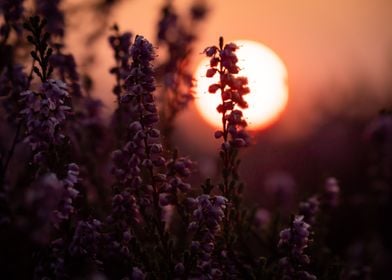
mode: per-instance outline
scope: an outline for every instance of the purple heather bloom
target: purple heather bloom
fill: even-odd
[[[141,217],[139,210],[139,207],[137,206],[136,199],[129,191],[125,190],[120,193],[113,196],[112,201],[112,212],[109,218],[110,222],[118,222],[124,226],[121,227],[126,228],[128,224],[140,223]]]
[[[30,90],[25,91],[20,94],[22,97],[21,101],[24,107],[22,109],[20,113],[22,115],[26,128],[26,133],[25,142],[29,143],[32,149],[35,154],[34,161],[38,162],[44,159],[45,150],[51,145],[58,145],[63,143],[65,136],[62,132],[62,127],[71,109],[68,105],[69,99],[66,85],[62,81],[56,80],[49,80],[42,84],[40,89],[37,93]]]
[[[220,196],[212,196],[204,194],[196,197],[196,207],[192,214],[192,221],[189,225],[188,231],[196,232],[190,248],[198,255],[197,270],[197,275],[204,277],[211,277],[220,273],[220,271],[212,261],[212,256],[215,249],[215,237],[221,233],[221,224],[225,215],[224,210],[227,205],[227,198]]]
[[[184,182],[183,179],[189,177],[194,166],[194,162],[188,158],[184,157],[175,158],[170,160],[166,162],[167,174],[168,187],[171,188],[166,190],[166,191],[175,193],[178,190],[183,193],[188,192],[191,188],[190,184]]]
[[[120,183],[128,186],[134,189],[139,188],[141,184],[141,179],[140,175],[141,171],[140,167],[142,162],[146,159],[145,150],[145,140],[146,134],[143,129],[141,123],[135,120],[130,126],[129,135],[133,135],[123,148],[112,153],[112,157],[114,165],[112,172]]]
[[[282,279],[304,279],[313,280],[317,279],[315,276],[305,271],[303,267],[309,264],[310,260],[309,256],[305,254],[304,250],[308,247],[310,240],[310,225],[303,221],[304,216],[295,216],[289,228],[283,229],[280,233],[280,239],[278,245],[278,247],[286,252],[286,256],[280,259],[279,263],[282,271]]]
[[[151,63],[155,56],[152,45],[141,36],[137,35],[133,44],[130,49],[130,54],[132,61],[130,72],[125,81],[125,87],[126,91],[121,99],[121,103],[126,104],[133,100],[136,104],[136,109],[144,112],[138,112],[142,115],[142,124],[149,126],[156,123],[158,119],[153,97],[152,93],[155,89],[153,74]]]
[[[219,72],[220,82],[210,85],[209,90],[210,93],[214,94],[219,90],[222,98],[222,103],[217,106],[217,111],[223,115],[224,122],[223,125],[223,131],[219,131],[215,132],[215,137],[218,138],[224,137],[225,142],[222,148],[223,152],[231,147],[238,148],[247,147],[250,143],[250,138],[244,129],[247,125],[242,112],[239,108],[247,108],[248,106],[243,96],[249,93],[248,83],[247,78],[234,76],[239,73],[239,68],[237,65],[238,59],[235,52],[238,48],[234,43],[223,45],[223,39],[221,38],[219,49],[217,46],[212,46],[205,49],[204,52],[210,59],[210,68],[207,70],[206,77],[212,77]],[[229,135],[231,139],[227,139]]]
[[[153,52],[153,48],[151,44],[141,36],[136,36],[134,43],[131,47],[130,52],[132,62],[129,75],[125,81],[125,87],[126,91],[120,100],[123,106],[129,106],[130,110],[133,110],[134,120],[129,126],[127,140],[126,144],[120,149],[113,152],[112,156],[114,164],[113,172],[119,182],[128,186],[134,189],[140,187],[142,182],[141,177],[141,169],[142,165],[146,167],[160,167],[165,164],[165,160],[161,157],[162,147],[153,140],[158,137],[159,133],[154,126],[158,120],[158,115],[154,100],[152,93],[155,88],[151,62],[155,56]]]

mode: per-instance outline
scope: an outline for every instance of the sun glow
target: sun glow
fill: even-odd
[[[286,107],[288,99],[287,76],[287,71],[285,66],[281,59],[271,50],[263,45],[253,41],[239,40],[233,42],[240,47],[236,52],[238,59],[238,65],[241,69],[238,75],[247,77],[250,89],[250,93],[244,96],[250,107],[243,110],[244,115],[250,129],[262,129],[270,125],[275,122]],[[216,107],[221,103],[221,98],[219,93],[213,94],[208,93],[208,87],[219,79],[218,74],[213,78],[206,78],[206,72],[209,67],[209,60],[206,58],[200,62],[196,72],[196,105],[201,115],[207,122],[215,127],[222,126],[220,114],[216,111]]]

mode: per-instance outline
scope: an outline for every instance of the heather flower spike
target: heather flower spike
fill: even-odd
[[[222,115],[222,129],[215,132],[214,137],[223,141],[219,153],[222,164],[222,181],[218,186],[224,198],[227,199],[227,205],[224,216],[223,231],[227,233],[223,241],[225,245],[225,252],[231,252],[237,244],[247,242],[243,239],[239,229],[245,221],[246,211],[241,209],[241,199],[243,184],[239,181],[238,170],[240,161],[238,158],[238,150],[249,145],[249,137],[245,129],[247,125],[241,109],[248,107],[243,95],[249,94],[249,90],[246,78],[237,76],[239,69],[237,65],[238,59],[235,52],[239,47],[232,43],[225,44],[222,37],[219,38],[219,46],[213,46],[209,47],[204,50],[205,55],[210,58],[210,67],[206,73],[206,77],[213,77],[219,74],[219,81],[209,86],[209,93],[214,94],[220,94],[221,98],[221,102],[217,107],[217,111]],[[249,272],[245,272],[241,265],[236,260],[237,257],[235,253],[225,254],[224,262],[230,267],[230,274],[245,277],[249,277]],[[209,193],[212,189],[207,186],[202,188]],[[231,240],[238,240],[238,235],[243,240],[235,241]],[[242,211],[243,215],[238,214]]]
[[[247,86],[247,79],[244,77],[236,77],[239,70],[237,64],[238,60],[235,52],[238,48],[234,43],[225,44],[222,37],[219,38],[219,46],[207,47],[204,51],[205,55],[210,58],[210,67],[206,72],[207,77],[212,77],[219,74],[219,80],[217,83],[210,85],[209,90],[210,94],[220,94],[222,103],[217,106],[217,110],[222,116],[222,129],[215,132],[214,136],[218,139],[222,139],[223,142],[221,146],[220,155],[223,164],[222,175],[224,183],[220,185],[221,193],[231,201],[236,191],[234,187],[238,176],[237,171],[238,167],[237,152],[238,149],[249,145],[249,137],[245,129],[247,125],[242,113],[241,108],[246,108],[247,104],[243,97],[250,92]]]
[[[293,217],[289,228],[283,229],[280,233],[280,239],[278,245],[278,247],[286,253],[286,256],[280,259],[279,263],[282,274],[282,279],[316,280],[318,278],[306,270],[306,266],[311,262],[309,256],[305,253],[305,249],[309,246],[310,240],[310,225],[303,221],[304,216],[296,216]]]

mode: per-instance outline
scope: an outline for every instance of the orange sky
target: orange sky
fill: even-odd
[[[318,112],[308,110],[322,99],[326,107],[332,110],[341,110],[344,106],[343,101],[349,97],[338,95],[342,90],[349,91],[359,82],[369,82],[376,90],[373,94],[378,95],[390,80],[388,76],[392,74],[392,1],[388,0],[269,0],[214,0],[209,2],[211,13],[200,32],[200,42],[196,48],[201,52],[207,45],[216,44],[219,36],[223,35],[227,41],[238,39],[255,40],[265,44],[276,52],[283,60],[288,68],[290,96],[288,111],[297,116],[296,120],[282,125],[285,131],[295,130],[296,127],[310,127],[319,121]],[[128,29],[135,33],[142,34],[154,42],[157,18],[162,1],[154,0],[132,0],[121,3],[113,14],[113,20],[119,23],[123,30]],[[94,74],[97,94],[101,95],[105,93],[105,99],[110,103],[112,98],[109,93],[112,86],[112,78],[106,73],[112,64],[112,55],[105,38],[98,45],[97,67]],[[181,9],[188,6],[189,0],[173,1]],[[82,54],[85,50],[74,46],[76,53]],[[195,55],[195,61],[201,60],[201,55]],[[187,118],[194,118],[192,111]]]

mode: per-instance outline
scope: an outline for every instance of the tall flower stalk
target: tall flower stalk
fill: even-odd
[[[119,98],[120,102],[119,106],[126,106],[130,113],[130,121],[128,132],[125,138],[125,145],[119,150],[113,152],[114,167],[113,172],[117,179],[116,187],[123,199],[116,202],[129,204],[130,199],[134,201],[132,208],[134,213],[140,213],[140,220],[137,215],[133,215],[134,221],[128,224],[127,229],[136,234],[135,228],[131,226],[142,219],[146,226],[150,229],[148,238],[159,240],[157,254],[161,256],[161,262],[152,264],[148,263],[144,266],[158,265],[163,268],[170,276],[174,268],[168,234],[165,229],[162,207],[163,202],[161,194],[169,187],[164,170],[166,161],[162,154],[163,149],[159,141],[160,132],[155,127],[158,120],[158,112],[154,102],[153,92],[155,88],[151,62],[155,57],[152,45],[141,36],[136,36],[134,41],[130,48],[130,57],[132,62],[129,70],[129,74],[125,80],[125,91]]]
[[[222,162],[222,174],[223,182],[220,186],[223,195],[231,201],[234,199],[235,189],[235,182],[238,176],[237,171],[239,162],[237,158],[238,149],[249,145],[249,137],[245,130],[247,124],[241,110],[249,106],[243,97],[250,92],[247,83],[247,78],[243,77],[236,77],[240,70],[237,65],[238,59],[234,52],[239,48],[234,43],[224,44],[222,36],[219,40],[219,46],[214,46],[206,48],[204,52],[210,59],[210,67],[205,74],[209,78],[219,75],[219,81],[209,86],[208,93],[215,94],[219,91],[221,98],[221,103],[217,107],[217,111],[221,114],[222,124],[222,130],[215,131],[215,138],[223,140],[220,150],[220,155]]]
[[[241,110],[249,106],[243,97],[250,92],[247,79],[246,77],[237,76],[240,70],[237,64],[238,60],[235,52],[239,47],[233,43],[224,44],[223,38],[220,37],[218,46],[212,46],[205,49],[204,52],[210,59],[210,67],[206,73],[207,78],[211,78],[218,74],[219,81],[209,86],[208,90],[210,94],[220,94],[221,102],[216,109],[221,115],[222,125],[222,129],[215,132],[215,138],[223,140],[219,153],[221,159],[222,169],[222,181],[219,185],[219,189],[228,202],[225,211],[224,228],[223,233],[224,245],[224,249],[227,253],[226,272],[228,267],[238,267],[233,270],[242,271],[243,277],[249,277],[249,274],[238,259],[237,253],[234,248],[238,246],[240,241],[242,248],[246,247],[242,231],[242,228],[245,223],[245,215],[241,214],[241,198],[243,186],[239,181],[238,169],[240,162],[238,155],[239,149],[250,145],[249,136],[245,130],[247,124]]]

